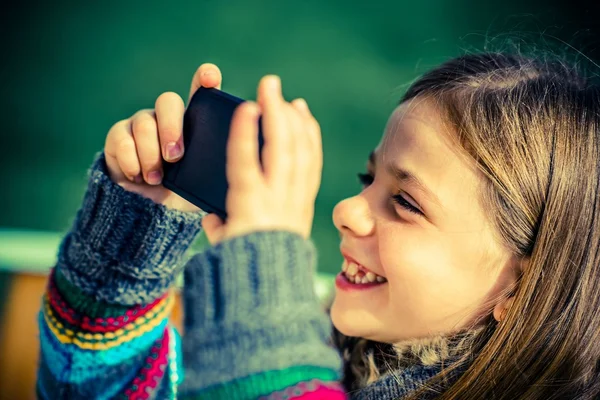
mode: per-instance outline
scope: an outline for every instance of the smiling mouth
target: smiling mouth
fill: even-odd
[[[388,281],[387,279],[372,272],[361,266],[344,258],[342,266],[342,272],[343,274],[349,282],[356,284],[383,283]]]

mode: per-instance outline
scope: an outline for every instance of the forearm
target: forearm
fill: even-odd
[[[81,208],[78,212],[71,230],[67,233],[59,249],[58,262],[51,274],[39,317],[41,352],[38,380],[38,393],[41,398],[108,398],[120,393],[142,391],[150,393],[163,387],[168,378],[168,348],[173,345],[174,333],[167,321],[174,302],[171,288],[177,273],[181,270],[184,253],[200,230],[202,213],[194,214],[170,210],[134,193],[128,192],[111,181],[107,174],[102,155],[95,160],[89,173],[89,183]]]
[[[99,155],[94,162],[89,173],[89,182],[82,206],[78,211],[71,229],[66,235],[60,246],[57,267],[68,281],[95,300],[122,305],[132,305],[150,302],[160,296],[174,281],[177,272],[181,271],[183,256],[201,229],[201,222],[204,212],[188,213],[170,209],[138,194],[126,191],[120,186],[112,182],[107,173],[103,155]]]
[[[338,382],[341,372],[341,361],[336,350],[329,345],[331,322],[323,310],[313,289],[316,260],[316,250],[313,243],[296,234],[282,231],[257,232],[225,241],[193,257],[185,268],[184,302],[186,313],[183,346],[186,375],[181,391],[184,398],[223,398],[252,399],[278,392],[294,386],[298,389],[330,391],[330,398],[344,398]]]

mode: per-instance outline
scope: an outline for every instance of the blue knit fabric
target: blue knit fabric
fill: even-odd
[[[103,375],[105,370],[123,363],[140,354],[148,351],[153,342],[162,336],[165,327],[168,322],[166,319],[160,324],[149,332],[138,338],[128,341],[117,347],[108,350],[96,351],[81,349],[74,345],[65,345],[59,342],[49,330],[40,312],[39,318],[40,328],[40,343],[41,349],[52,362],[48,365],[50,369],[60,382],[65,382],[78,384],[86,380],[97,378]]]
[[[53,399],[94,399],[104,397],[104,398],[113,396],[134,378],[146,356],[146,352],[140,352],[134,357],[120,364],[109,366],[95,365],[88,367],[94,375],[82,380],[72,380],[70,366],[75,364],[65,364],[59,375],[56,375],[56,368],[52,366],[56,363],[56,359],[51,358],[51,354],[42,351],[37,383],[41,392],[45,394],[44,398]]]
[[[440,368],[438,365],[430,366],[417,365],[400,371],[386,374],[372,384],[357,391],[349,393],[351,400],[394,399],[401,399],[422,386],[426,380],[440,372]],[[425,396],[419,399],[423,400],[430,398]]]

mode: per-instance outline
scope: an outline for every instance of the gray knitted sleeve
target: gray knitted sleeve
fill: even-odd
[[[201,219],[206,213],[202,211],[196,213],[184,212],[168,208],[136,193],[127,191],[109,178],[103,151],[97,155],[88,173],[88,187],[70,230],[65,236],[59,248],[57,268],[68,281],[96,300],[125,306],[148,303],[161,295],[172,285],[177,274],[183,267],[183,256],[201,229]]]
[[[332,326],[314,291],[314,278],[317,256],[314,243],[295,233],[284,231],[261,231],[223,241],[191,258],[184,271],[185,334],[183,338],[183,360],[187,374],[180,393],[194,394],[217,385],[266,371],[281,370],[296,366],[309,366],[326,368],[341,373],[341,360],[337,352],[329,344]]]

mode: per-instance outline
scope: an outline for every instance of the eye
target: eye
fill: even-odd
[[[423,213],[409,202],[402,196],[402,195],[399,194],[392,196],[392,199],[403,208],[410,212],[414,213],[418,215],[423,215]],[[371,174],[365,173],[359,173],[357,174],[360,184],[365,187],[373,183],[374,178]]]
[[[395,203],[396,202],[402,207],[406,209],[408,211],[422,216],[422,212],[405,199],[402,195],[398,194],[391,197],[394,199]]]

